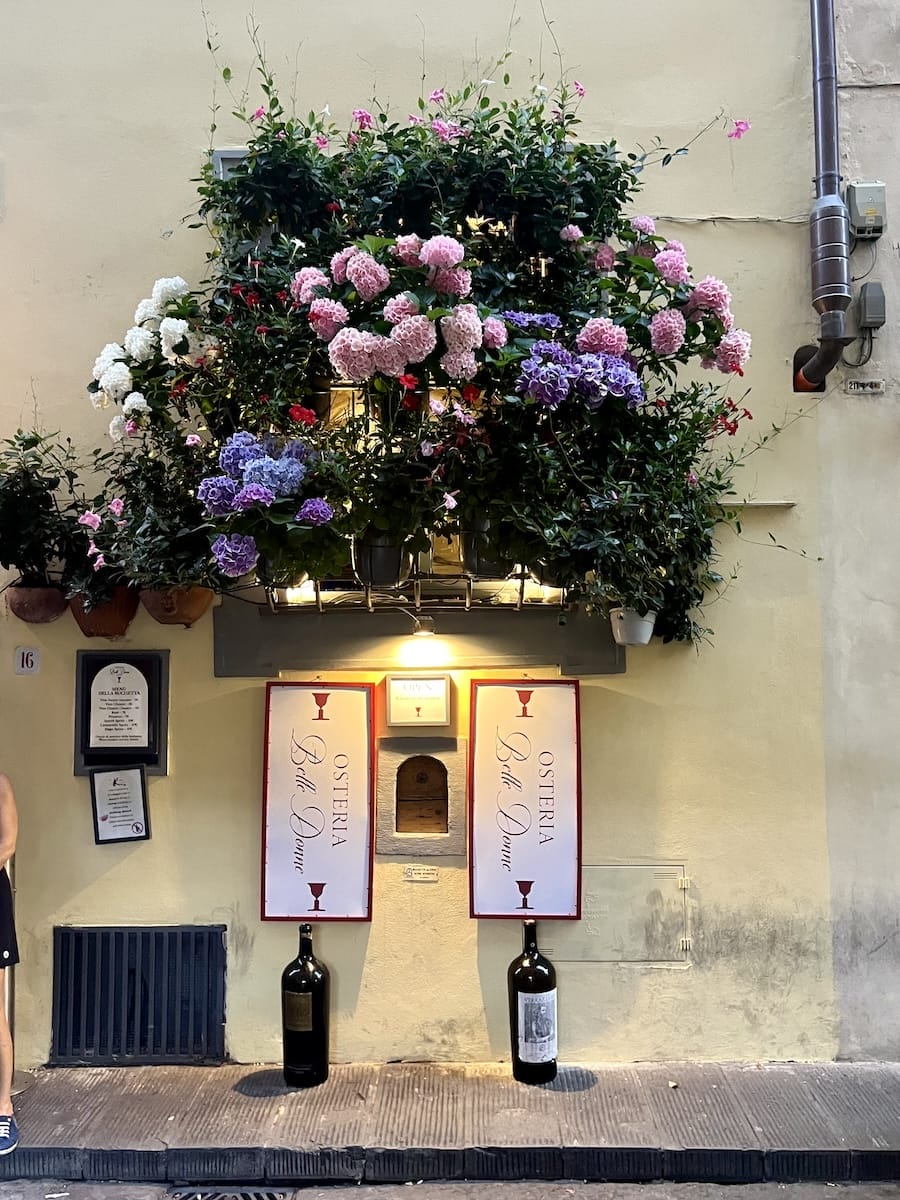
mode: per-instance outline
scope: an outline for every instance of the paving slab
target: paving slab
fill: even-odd
[[[513,1081],[508,1064],[335,1064],[325,1085],[309,1090],[287,1089],[277,1066],[70,1068],[41,1071],[17,1103],[23,1146],[0,1161],[0,1180],[58,1177],[74,1181],[302,1186],[454,1180],[589,1180],[627,1183],[660,1180],[719,1183],[900,1180],[900,1067],[896,1064],[798,1064],[652,1063],[563,1067],[554,1083],[533,1088]]]

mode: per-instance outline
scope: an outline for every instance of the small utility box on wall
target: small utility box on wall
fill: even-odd
[[[446,737],[419,736],[380,738],[377,747],[376,819],[376,850],[378,854],[406,857],[427,856],[466,856],[466,781],[467,743],[465,739]]]

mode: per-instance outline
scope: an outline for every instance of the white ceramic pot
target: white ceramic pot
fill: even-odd
[[[627,608],[612,608],[609,613],[614,640],[621,645],[647,645],[652,637],[657,613],[651,611],[641,614],[635,610]]]

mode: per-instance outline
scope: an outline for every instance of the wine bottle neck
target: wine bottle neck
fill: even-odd
[[[300,926],[299,947],[299,957],[302,959],[308,959],[313,957],[313,947],[311,926],[307,925]]]
[[[523,929],[523,952],[533,954],[538,953],[536,923],[532,921],[524,922]]]

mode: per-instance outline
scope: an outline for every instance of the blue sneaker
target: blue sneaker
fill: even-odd
[[[19,1133],[17,1124],[14,1116],[10,1115],[0,1116],[0,1156],[7,1155],[16,1149],[19,1141]]]

